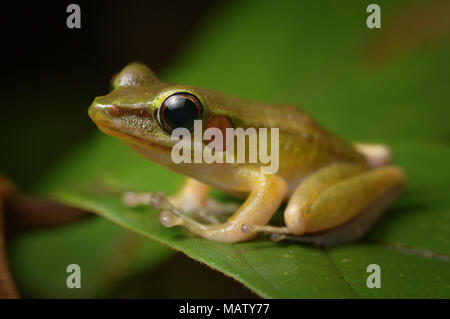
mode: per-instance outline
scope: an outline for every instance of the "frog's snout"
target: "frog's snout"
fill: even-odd
[[[118,125],[115,123],[113,113],[114,115],[114,110],[117,110],[117,106],[109,104],[98,103],[96,99],[91,105],[88,110],[88,115],[100,130],[104,133],[108,135],[115,136],[121,132],[118,129]]]
[[[100,129],[105,128],[113,128],[114,124],[113,116],[115,112],[118,112],[118,107],[114,105],[110,104],[101,103],[97,98],[91,105],[88,110],[88,115],[92,120]]]
[[[97,107],[95,104],[95,100],[94,103],[92,103],[88,109],[88,114],[91,119],[95,122],[96,114],[98,112]]]
[[[113,111],[115,107],[114,105],[101,103],[96,98],[93,103],[91,105],[88,110],[88,114],[91,119],[97,124],[101,124],[103,122],[107,122],[111,115],[110,115]]]
[[[152,116],[151,114],[145,105],[130,105],[124,106],[108,102],[101,97],[95,99],[88,110],[88,115],[101,131],[106,134],[122,138],[126,134],[128,140],[132,136],[136,138],[142,136],[143,128],[152,126],[147,124],[151,122]]]

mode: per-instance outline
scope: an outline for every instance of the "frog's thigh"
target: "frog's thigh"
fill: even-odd
[[[291,196],[285,211],[284,214],[284,218],[288,229],[291,234],[300,235],[306,233],[308,225],[309,215],[310,208],[323,191],[329,188],[339,182],[348,178],[356,175],[366,170],[365,166],[353,164],[354,163],[335,163],[321,169],[309,177],[299,185]]]
[[[311,206],[299,210],[292,208],[299,204],[302,208],[302,194],[296,194],[297,196],[292,199],[287,208],[285,214],[286,223],[289,230],[292,234],[300,235],[306,233],[315,233],[331,229],[343,224],[363,212],[378,201],[383,200],[386,195],[402,186],[404,182],[404,175],[401,170],[393,166],[389,166],[371,170],[365,171],[337,182],[331,186],[325,187],[310,205]],[[386,208],[385,205],[380,205],[380,210]],[[298,220],[293,222],[296,216]]]
[[[297,236],[292,236],[284,234],[278,237],[279,239],[283,239],[305,243],[310,243],[322,246],[328,246],[352,242],[360,239],[366,234],[383,214],[385,210],[397,196],[401,190],[401,185],[398,185],[387,192],[371,204],[358,215],[347,222],[331,230],[326,231],[320,234]]]

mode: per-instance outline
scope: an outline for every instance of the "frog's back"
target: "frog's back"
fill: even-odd
[[[309,160],[312,169],[325,165],[333,161],[346,161],[359,162],[363,163],[365,159],[363,155],[356,151],[352,145],[326,130],[296,105],[263,103],[244,100],[214,92],[212,100],[206,101],[208,104],[213,102],[216,115],[226,115],[231,118],[234,127],[238,127],[247,128],[251,127],[258,128],[278,128],[280,135],[280,164],[294,162],[293,165],[306,165]],[[283,159],[283,154],[289,158]],[[299,161],[291,160],[296,157]]]

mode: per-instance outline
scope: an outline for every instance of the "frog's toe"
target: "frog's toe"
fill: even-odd
[[[355,143],[354,146],[356,150],[363,154],[365,157],[370,168],[375,168],[380,167],[387,164],[391,161],[392,155],[390,148],[386,145],[382,144],[373,144]]]
[[[174,226],[181,225],[182,223],[181,219],[174,214],[170,211],[169,210],[165,210],[161,212],[160,217],[160,223],[164,226],[168,228],[170,228]]]

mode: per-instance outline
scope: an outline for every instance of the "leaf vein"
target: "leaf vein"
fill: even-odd
[[[271,286],[276,290],[282,294],[283,296],[288,297],[282,290],[282,289],[275,284],[264,276],[246,257],[244,254],[244,252],[240,253],[237,251],[236,250],[236,254],[240,256],[252,269],[257,275],[267,282]]]
[[[345,277],[342,273],[337,265],[332,258],[328,253],[328,250],[325,248],[322,250],[329,260],[331,264],[336,270],[336,271],[342,279],[348,286],[350,290],[356,297],[361,298],[361,297],[353,288],[351,284]]]

